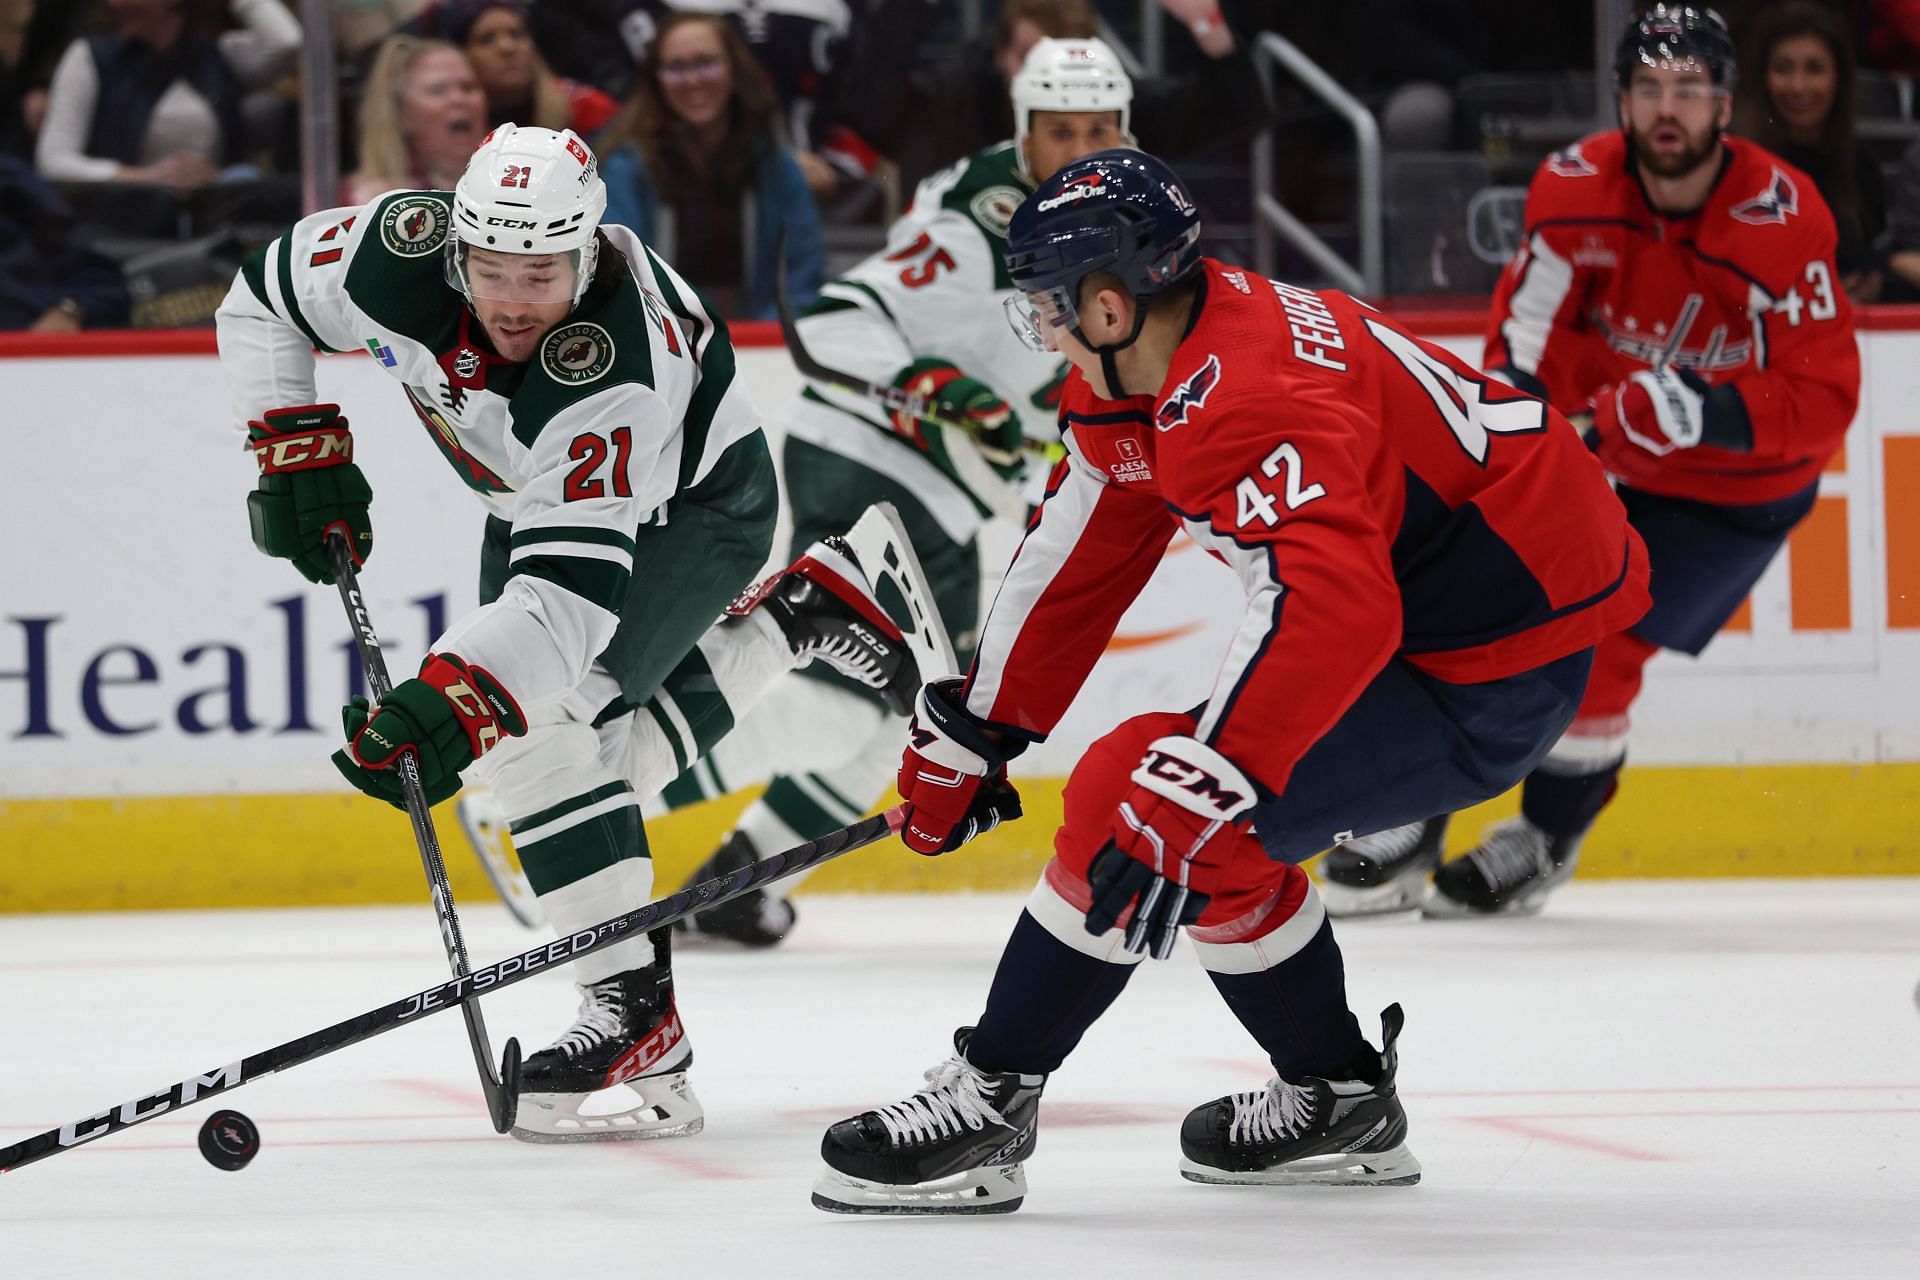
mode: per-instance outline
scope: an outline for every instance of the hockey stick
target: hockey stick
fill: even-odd
[[[456,981],[470,975],[470,965],[436,832],[429,812],[415,752],[404,751],[397,762],[405,804],[427,879],[446,954]],[[506,1134],[516,1115],[521,1051],[516,1038],[507,1039],[496,1074],[490,1043],[478,1000],[465,1000],[460,1005],[494,1129]],[[379,643],[362,598],[351,553],[345,538],[336,533],[327,538],[337,589],[354,631],[355,643],[375,702],[387,696],[393,687]]]
[[[978,425],[939,413],[926,398],[896,386],[874,382],[855,374],[835,369],[816,359],[805,345],[798,332],[786,282],[784,239],[780,246],[780,269],[776,274],[777,313],[784,340],[797,369],[805,377],[862,398],[882,408],[974,438],[989,461],[1005,465],[1015,456],[981,441]],[[1066,455],[1062,443],[1022,436],[1021,451],[1040,456],[1052,465]]]
[[[905,823],[905,804],[889,810],[577,932],[322,1029],[144,1095],[0,1149],[0,1175],[275,1073],[294,1067],[459,1004],[467,1010],[478,993],[508,987],[546,969],[567,964],[631,936],[667,926],[691,914],[882,839]],[[981,830],[1019,815],[1017,798],[992,798]]]

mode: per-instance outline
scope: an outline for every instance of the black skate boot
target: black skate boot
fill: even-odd
[[[764,888],[758,888],[676,922],[675,929],[708,938],[733,942],[749,948],[766,948],[778,944],[791,930],[798,916],[792,902]],[[682,889],[735,872],[759,860],[761,855],[745,832],[733,831],[720,847],[689,876]]]
[[[927,1087],[905,1100],[835,1123],[823,1137],[822,1154],[829,1168],[814,1186],[813,1205],[829,1212],[856,1214],[1002,1214],[1017,1210],[1027,1192],[1022,1163],[1036,1147],[1038,1102],[1047,1076],[982,1072],[964,1058],[971,1027],[955,1032],[955,1056],[925,1073]]]
[[[544,1143],[670,1137],[698,1133],[705,1124],[702,1109],[685,1078],[692,1061],[691,1046],[675,1008],[666,929],[652,933],[658,962],[580,987],[582,1000],[577,1022],[557,1041],[524,1060],[518,1111],[512,1136],[527,1142]],[[592,1094],[611,1089],[623,1090],[610,1098],[613,1110],[586,1112],[582,1108]]]
[[[1296,1083],[1274,1077],[1262,1091],[1229,1095],[1194,1109],[1186,1118],[1181,1129],[1182,1175],[1190,1181],[1214,1184],[1309,1185],[1410,1185],[1419,1182],[1422,1169],[1406,1145],[1407,1121],[1396,1095],[1397,1039],[1405,1018],[1397,1002],[1382,1012],[1383,1048],[1376,1061],[1356,1065],[1350,1078],[1307,1077]]]
[[[1428,877],[1439,865],[1449,814],[1342,842],[1329,851],[1322,859],[1320,893],[1328,914],[1336,918],[1381,914],[1416,909],[1426,895]]]
[[[726,612],[742,616],[757,607],[768,610],[801,666],[818,658],[853,680],[880,692],[896,715],[909,715],[923,678],[904,634],[882,607],[870,579],[846,540],[836,536],[813,543],[795,563],[737,599]]]
[[[1493,826],[1470,853],[1441,866],[1433,876],[1433,891],[1422,906],[1427,917],[1454,917],[1503,914],[1528,915],[1539,913],[1551,892],[1574,875],[1582,837],[1552,836],[1521,815]]]

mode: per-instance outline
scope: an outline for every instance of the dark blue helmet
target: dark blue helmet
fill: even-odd
[[[1195,203],[1176,174],[1163,161],[1137,150],[1110,148],[1070,163],[1039,185],[1014,214],[1009,227],[1005,260],[1014,288],[1029,297],[1014,302],[1039,304],[1045,316],[1033,315],[1024,338],[1045,338],[1037,322],[1076,328],[1079,284],[1090,274],[1103,271],[1118,277],[1129,294],[1143,303],[1191,275],[1200,267],[1200,219]]]
[[[1633,20],[1617,44],[1614,68],[1616,88],[1625,91],[1630,85],[1634,68],[1696,65],[1707,72],[1714,87],[1730,91],[1735,77],[1735,46],[1724,19],[1710,7],[1657,3]]]

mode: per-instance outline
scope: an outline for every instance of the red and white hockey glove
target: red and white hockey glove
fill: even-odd
[[[357,696],[343,710],[343,723],[348,743],[331,757],[337,769],[360,791],[404,809],[402,781],[395,766],[404,751],[416,752],[423,789],[430,806],[450,797],[460,789],[459,773],[507,737],[523,735],[527,728],[526,718],[508,691],[483,668],[473,667],[452,654],[434,654],[424,662],[419,676],[399,684],[376,706]]]
[[[1664,366],[1634,374],[1622,382],[1603,387],[1592,397],[1592,427],[1588,441],[1604,459],[1629,444],[1656,458],[1702,445],[1747,453],[1753,449],[1753,430],[1745,405],[1734,386],[1712,387],[1691,370]]]
[[[1252,783],[1232,761],[1190,736],[1164,736],[1151,743],[1131,775],[1132,787],[1116,809],[1108,845],[1094,859],[1087,872],[1093,898],[1085,920],[1089,934],[1107,933],[1132,908],[1122,947],[1131,954],[1149,952],[1156,960],[1169,957],[1179,929],[1201,918],[1237,838],[1251,826],[1246,816],[1258,797]]]
[[[964,680],[956,677],[928,683],[919,693],[909,728],[909,740],[897,777],[897,789],[909,808],[900,832],[903,842],[917,853],[930,856],[944,853],[1020,814],[1017,792],[1004,777],[1005,763],[1025,747],[1023,742],[1012,750],[994,741],[963,707],[960,695]]]

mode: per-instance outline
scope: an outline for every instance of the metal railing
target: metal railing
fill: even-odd
[[[1275,164],[1273,130],[1264,131],[1254,142],[1252,155],[1255,268],[1265,276],[1275,273],[1275,233],[1307,256],[1341,288],[1357,294],[1379,296],[1384,284],[1383,154],[1379,127],[1372,112],[1297,46],[1277,34],[1268,31],[1259,36],[1254,57],[1263,70],[1270,60],[1346,120],[1354,133],[1357,151],[1357,187],[1356,212],[1359,247],[1358,267],[1346,260],[1321,237],[1283,206],[1273,193]]]
[[[300,107],[300,130],[304,212],[308,214],[340,204],[338,76],[333,35],[332,0],[302,0],[299,7],[303,33],[299,61],[301,84]]]

